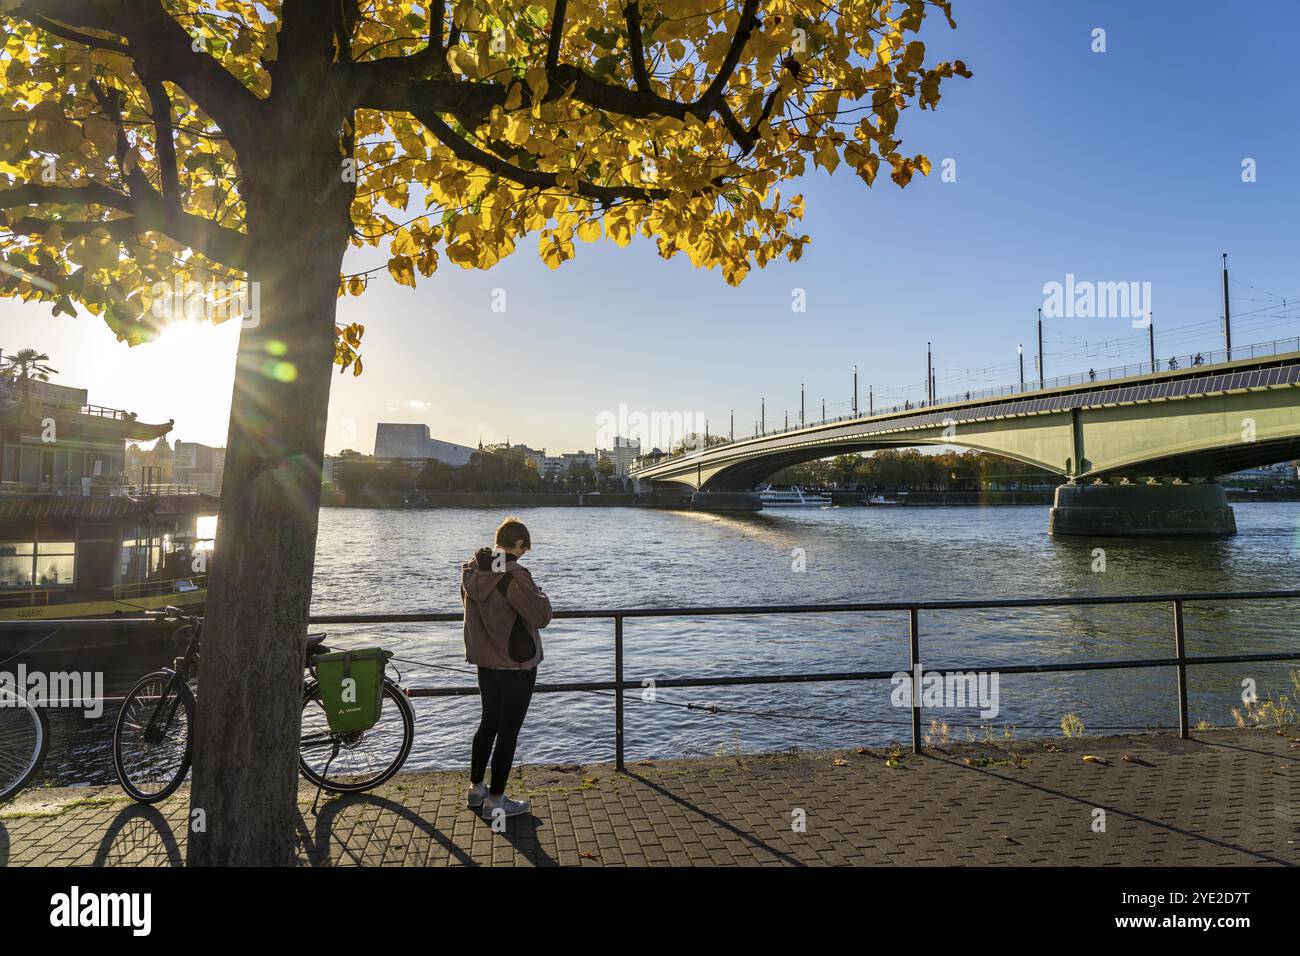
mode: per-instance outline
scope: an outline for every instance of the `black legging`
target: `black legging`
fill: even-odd
[[[516,749],[518,735],[529,706],[536,677],[536,668],[525,670],[509,670],[478,667],[478,680],[482,704],[481,722],[473,740],[471,768],[471,784],[482,782],[491,755],[491,772],[490,795],[499,796],[504,792]]]

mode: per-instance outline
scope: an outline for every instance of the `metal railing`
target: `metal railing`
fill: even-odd
[[[980,400],[1013,396],[1077,385],[1087,385],[1171,371],[1205,370],[1212,366],[1229,362],[1277,356],[1300,351],[1300,336],[1212,351],[1173,356],[1153,362],[1138,363],[1053,377],[1040,384],[1037,379],[1021,383],[962,392],[936,398],[932,401],[907,401],[889,406],[873,406],[868,414],[852,413],[771,429],[763,429],[751,436],[717,441],[706,448],[696,447],[671,451],[637,466],[633,471],[640,471],[684,457],[709,451],[716,447],[786,434],[827,425]]]
[[[31,497],[103,497],[192,496],[202,494],[198,485],[176,483],[144,485],[118,482],[81,484],[80,479],[60,483],[52,481],[35,483],[0,482],[0,496]]]
[[[908,672],[915,675],[924,671],[920,633],[920,613],[938,611],[1126,605],[1170,605],[1172,612],[1173,656],[1043,664],[990,665],[986,663],[946,664],[948,670],[995,672],[1000,675],[1081,672],[1176,667],[1176,692],[1180,738],[1187,739],[1190,733],[1187,692],[1187,668],[1219,664],[1300,661],[1300,637],[1293,650],[1271,653],[1187,656],[1186,648],[1185,606],[1195,603],[1300,599],[1300,589],[1263,591],[1196,592],[1080,597],[822,604],[563,610],[554,613],[557,620],[612,620],[614,624],[613,680],[536,684],[534,693],[615,692],[614,743],[617,769],[625,769],[624,691],[642,689],[641,681],[625,679],[625,623],[628,619],[857,613],[906,613],[908,624]],[[697,677],[654,678],[655,688],[687,688],[892,680],[896,669]],[[310,625],[355,625],[462,622],[461,612],[422,613],[384,614],[324,614],[310,616]],[[41,619],[41,630],[131,627],[160,628],[163,623],[157,618],[118,615],[97,619]],[[478,686],[407,687],[408,697],[451,697],[479,695]],[[912,753],[921,753],[923,705],[914,685],[911,704]],[[10,629],[30,629],[30,622],[0,621],[0,635]]]
[[[75,414],[126,422],[133,422],[137,420],[137,413],[122,409],[80,402],[25,390],[21,386],[11,383],[6,386],[0,384],[0,402],[13,402],[28,401],[30,405],[45,409],[60,410],[70,414]]]
[[[1186,656],[1185,604],[1224,601],[1300,599],[1300,590],[1269,591],[1211,592],[1080,597],[904,602],[878,602],[799,605],[643,608],[556,611],[556,620],[606,619],[614,621],[613,680],[536,684],[535,693],[567,693],[607,691],[615,692],[615,753],[617,770],[625,769],[624,690],[641,690],[641,682],[625,680],[624,621],[639,618],[746,616],[853,613],[906,613],[908,621],[909,674],[923,669],[920,636],[920,612],[963,610],[1120,605],[1172,605],[1174,656],[1047,664],[997,665],[979,664],[949,665],[953,671],[996,671],[998,675],[1176,667],[1179,737],[1188,738],[1187,667],[1231,663],[1300,661],[1300,638],[1294,651],[1274,653]],[[713,687],[830,682],[854,682],[892,679],[898,670],[853,671],[748,675],[702,678],[654,678],[655,688]],[[414,613],[406,614],[327,614],[311,616],[311,625],[332,625],[458,622],[464,618],[460,613]],[[477,686],[408,688],[408,697],[446,697],[478,695]],[[912,752],[921,753],[921,708],[919,689],[914,686],[911,709]]]

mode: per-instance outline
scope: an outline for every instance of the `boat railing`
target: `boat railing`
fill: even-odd
[[[198,573],[179,578],[156,580],[149,580],[118,585],[103,589],[104,593],[111,593],[112,597],[120,600],[162,594],[179,593],[182,584],[191,585],[184,590],[201,590],[207,587],[207,573]]]
[[[177,483],[144,485],[127,483],[97,484],[93,482],[85,486],[79,480],[75,483],[40,482],[36,483],[0,482],[0,496],[29,497],[110,497],[195,496],[203,493],[198,485]]]
[[[65,589],[51,588],[26,588],[12,589],[0,585],[0,607],[23,607],[49,605],[51,592],[57,593]]]

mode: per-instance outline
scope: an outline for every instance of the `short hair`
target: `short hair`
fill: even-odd
[[[496,530],[495,537],[496,546],[507,547],[514,547],[518,541],[522,540],[525,547],[531,548],[531,541],[529,532],[526,526],[515,516],[511,516],[504,519]]]

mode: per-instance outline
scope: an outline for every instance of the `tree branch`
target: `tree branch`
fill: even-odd
[[[296,84],[302,84],[327,71],[332,60],[333,44],[335,33],[331,17],[321,11],[319,0],[283,0],[278,45],[278,55],[273,78],[277,80],[289,80]]]
[[[759,0],[746,0],[736,31],[724,60],[713,80],[699,102],[711,105],[721,100],[726,86],[729,82],[752,32],[757,15]]]
[[[120,170],[124,165],[125,157],[130,148],[121,112],[123,92],[114,87],[110,91],[104,89],[97,79],[91,78],[89,85],[104,115],[113,120],[116,126],[115,149],[115,159]]]
[[[643,92],[649,92],[652,88],[646,64],[643,43],[641,19],[637,0],[631,0],[623,11],[629,38],[629,51],[636,87]]]
[[[173,133],[171,100],[166,91],[164,82],[155,78],[141,77],[151,104],[151,117],[155,125],[157,153],[162,195],[167,202],[179,205],[181,198],[177,157]]]
[[[567,0],[555,0],[555,5],[548,42],[545,66],[548,71],[553,70],[558,63],[559,48],[563,36],[567,4]]]
[[[718,73],[698,101],[686,103],[663,97],[651,88],[640,29],[628,31],[641,51],[633,60],[634,73],[643,71],[635,89],[606,83],[571,64],[558,64],[558,49],[566,0],[556,0],[556,11],[548,45],[547,62],[548,87],[544,102],[556,101],[572,85],[574,99],[594,108],[634,118],[665,116],[681,120],[691,115],[703,121],[716,113],[744,153],[752,152],[757,136],[740,124],[727,104],[724,93],[756,24],[759,0],[747,0],[731,44]],[[509,86],[491,81],[471,81],[458,78],[442,62],[429,78],[419,79],[412,64],[421,61],[422,54],[387,58],[351,65],[354,75],[348,79],[355,107],[389,111],[451,113],[469,127],[483,123],[494,106],[504,106]],[[634,0],[624,12],[639,25],[639,11]],[[531,95],[527,84],[523,83],[525,93]]]
[[[120,42],[91,35],[60,26],[44,16],[38,14],[27,17],[30,23],[59,38],[93,48],[111,51],[125,55],[129,55],[129,48]]]
[[[26,184],[0,189],[0,207],[5,209],[37,204],[74,205],[78,206],[97,205],[129,213],[139,230],[162,233],[214,261],[246,273],[251,271],[252,259],[249,236],[235,230],[217,225],[210,220],[184,212],[179,206],[169,203],[148,185],[142,174],[132,181],[133,191],[129,196],[97,183],[78,186]],[[107,229],[111,220],[101,224]]]
[[[16,235],[35,236],[43,237],[47,235],[51,229],[57,227],[65,239],[91,234],[97,229],[104,229],[119,242],[132,241],[142,230],[136,224],[134,218],[130,216],[112,220],[85,220],[53,221],[28,216],[7,225],[8,231]]]
[[[525,187],[542,189],[557,188],[557,174],[523,169],[513,165],[473,144],[458,134],[433,111],[421,111],[414,114],[458,158]],[[579,180],[575,189],[579,195],[607,204],[620,200],[633,199],[647,201],[666,198],[671,194],[666,190],[648,190],[630,186],[606,187]]]

